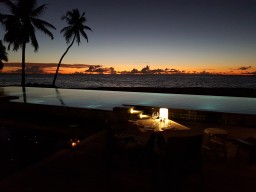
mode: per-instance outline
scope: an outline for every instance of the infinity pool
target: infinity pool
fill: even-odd
[[[24,91],[21,87],[9,86],[11,87],[0,87],[0,95],[7,96],[19,96],[19,99],[13,100],[11,102],[23,102],[46,105],[64,106],[80,108],[88,108],[104,110],[111,110],[115,107],[126,105],[134,105],[149,106],[179,109],[205,111],[217,112],[232,113],[256,115],[256,98],[239,97],[217,96],[193,95],[183,94],[155,93],[133,92],[110,91],[102,90],[91,90],[69,89],[43,88],[26,87]]]

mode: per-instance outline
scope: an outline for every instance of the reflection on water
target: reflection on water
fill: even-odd
[[[22,88],[23,98],[24,103],[27,103],[26,88],[26,87],[23,86]]]
[[[66,105],[65,104],[62,98],[60,93],[59,92],[58,88],[55,88],[56,94],[56,96],[62,105]]]
[[[172,109],[179,109],[192,110],[216,112],[247,114],[256,115],[256,98],[237,97],[217,96],[195,95],[175,94],[153,93],[132,92],[112,91],[89,90],[69,89],[41,88],[26,87],[26,103],[49,105],[60,106],[64,105],[68,107],[96,109],[103,110],[113,110],[113,108],[124,105],[135,105],[155,107],[162,107]],[[21,98],[17,100],[13,100],[13,102],[24,102],[21,87],[4,87],[4,91],[6,95],[17,96]]]

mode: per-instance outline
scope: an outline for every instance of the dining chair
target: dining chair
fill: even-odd
[[[210,152],[214,154],[217,159],[222,160],[226,160],[227,156],[227,149],[226,145],[227,139],[229,133],[225,129],[215,128],[206,128],[204,131],[205,135],[207,138],[207,140],[203,145],[204,154],[207,156],[208,152]]]
[[[249,162],[256,163],[256,137],[250,137],[252,136],[245,138],[237,138],[233,139],[234,144],[237,146],[237,151],[236,155],[238,158],[241,154],[242,156],[242,151],[246,152],[248,157]]]
[[[200,184],[198,189],[203,190],[204,184],[203,163],[202,154],[202,150],[203,134],[199,135],[177,136],[171,136],[167,138],[167,142],[165,152],[166,150],[163,167],[165,171],[168,186],[174,191],[181,191],[185,185],[185,181],[188,181],[190,177],[188,176],[192,176],[193,180],[197,174]]]
[[[116,122],[116,121],[107,120],[106,122],[106,126],[105,149],[104,160],[105,158],[106,173],[108,177],[115,167],[116,163],[116,162],[121,163],[123,161],[130,163],[136,161],[136,162],[139,168],[139,166],[140,160],[139,160],[142,148],[141,144],[134,135],[128,134],[125,133],[125,129],[129,129],[129,126],[133,126],[127,122],[129,121]]]

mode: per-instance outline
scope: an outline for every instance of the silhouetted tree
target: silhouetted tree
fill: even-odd
[[[47,7],[46,3],[37,7],[37,0],[18,0],[14,3],[11,1],[6,1],[2,2],[4,3],[11,13],[11,15],[7,14],[1,14],[1,22],[5,27],[6,33],[3,40],[9,43],[8,48],[9,50],[12,45],[15,52],[20,48],[22,49],[22,73],[21,84],[24,88],[25,84],[25,58],[26,44],[30,42],[34,48],[35,53],[39,47],[38,42],[36,38],[35,31],[40,30],[41,31],[53,39],[53,34],[47,28],[55,29],[55,27],[49,23],[38,18],[43,14]]]
[[[84,12],[81,15],[78,9],[74,9],[70,11],[67,11],[66,15],[62,16],[62,20],[64,20],[67,22],[68,26],[64,27],[61,31],[61,33],[65,33],[63,35],[65,38],[67,44],[69,44],[71,39],[72,39],[71,44],[69,45],[64,53],[60,59],[56,71],[53,81],[52,85],[55,86],[56,79],[58,74],[59,68],[61,64],[62,60],[69,50],[74,43],[75,39],[79,47],[79,45],[81,40],[80,38],[81,34],[87,41],[88,43],[88,38],[86,32],[85,34],[85,30],[89,30],[92,31],[91,28],[85,25],[84,25],[87,21],[87,19]]]
[[[133,70],[132,68],[132,71],[130,73],[136,74],[140,72],[138,70],[134,68]]]
[[[116,72],[114,68],[112,67],[110,67],[109,70],[110,70],[110,74],[116,74]]]
[[[7,63],[8,59],[6,49],[2,42],[2,40],[0,40],[0,70],[4,69],[3,68],[3,62],[1,61],[6,61]]]
[[[148,65],[142,69],[141,72],[144,73],[149,73],[150,71],[150,67]]]

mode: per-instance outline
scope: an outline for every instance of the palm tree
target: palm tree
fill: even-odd
[[[0,70],[4,69],[3,68],[3,64],[2,60],[7,62],[8,60],[6,49],[2,42],[2,40],[0,40]]]
[[[58,74],[59,68],[61,64],[62,60],[69,50],[74,43],[75,39],[79,47],[80,41],[80,33],[88,42],[88,38],[87,35],[84,30],[88,30],[92,31],[91,28],[83,24],[87,22],[87,17],[86,19],[84,11],[81,15],[78,9],[74,9],[70,11],[67,11],[66,15],[62,16],[62,18],[61,19],[66,21],[68,25],[61,30],[61,33],[65,33],[62,35],[65,37],[67,45],[68,44],[69,44],[71,39],[72,39],[71,43],[67,48],[66,50],[60,59],[56,71],[53,81],[52,85],[55,86],[56,79]]]
[[[3,2],[7,7],[11,13],[11,15],[7,14],[1,14],[1,20],[0,18],[1,23],[5,26],[6,32],[4,36],[4,41],[9,42],[8,49],[12,46],[14,51],[17,51],[20,47],[22,50],[22,75],[21,84],[24,88],[25,84],[25,58],[26,44],[30,42],[34,49],[35,53],[39,47],[37,39],[35,33],[36,29],[41,31],[53,39],[53,34],[47,29],[55,29],[55,27],[49,23],[38,18],[43,14],[47,7],[46,3],[37,7],[37,0],[18,0],[14,3],[11,1],[5,1]]]
[[[4,65],[3,64],[2,60],[7,62],[8,60],[6,49],[2,42],[2,40],[0,40],[0,70],[2,70]],[[2,15],[0,12],[0,23],[2,20]],[[7,1],[5,0],[0,0],[0,3],[3,2]]]

